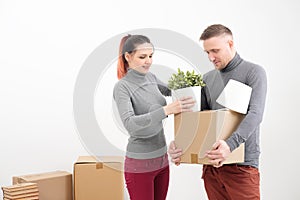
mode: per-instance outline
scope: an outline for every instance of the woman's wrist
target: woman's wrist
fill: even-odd
[[[170,114],[168,108],[168,106],[167,105],[163,107],[166,117],[167,116]]]

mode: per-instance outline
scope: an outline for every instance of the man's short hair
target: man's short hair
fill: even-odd
[[[206,40],[213,37],[219,36],[223,34],[229,35],[232,36],[232,33],[230,29],[223,25],[219,24],[213,24],[215,25],[211,25],[206,28],[203,32],[200,38],[200,40]]]

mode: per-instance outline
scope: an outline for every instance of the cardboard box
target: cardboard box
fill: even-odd
[[[124,187],[123,168],[123,164],[124,158],[120,157],[100,157],[84,156],[80,156],[77,161],[74,165],[74,199],[77,200],[124,200]]]
[[[13,176],[13,184],[26,183],[32,182],[33,183],[37,183],[38,187],[39,195],[39,199],[42,200],[72,200],[72,174],[68,172],[64,171],[53,171],[55,172],[51,172],[36,174],[17,176]]]
[[[204,157],[206,151],[211,149],[212,145],[218,140],[221,139],[225,140],[235,131],[240,123],[244,117],[244,115],[228,110],[212,110],[210,111],[192,112],[188,112],[177,114],[174,117],[175,145],[183,150],[183,154],[181,157],[181,162],[184,163],[210,164],[205,156]],[[244,143],[238,147],[238,148],[234,150],[226,160],[224,164],[244,162]]]

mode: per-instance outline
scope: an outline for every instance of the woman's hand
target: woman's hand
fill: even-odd
[[[170,145],[169,146],[168,152],[172,159],[170,160],[173,162],[178,166],[180,163],[180,157],[182,154],[182,149],[177,148],[174,141],[171,141]]]
[[[191,98],[193,97],[183,97],[163,107],[166,115],[175,114],[183,112],[188,112],[193,110],[189,109],[194,106],[195,102],[196,101]]]

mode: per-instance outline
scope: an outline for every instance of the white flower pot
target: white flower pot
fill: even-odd
[[[247,112],[251,96],[252,90],[253,89],[249,86],[236,80],[230,79],[229,81],[217,99],[216,102],[222,105],[227,108],[243,114],[246,114]]]
[[[193,112],[196,112],[201,110],[201,86],[192,86],[194,87],[190,87],[174,90],[172,90],[172,100],[175,101],[178,99],[180,99],[182,97],[186,97],[190,96],[196,101],[194,106],[191,108]]]

